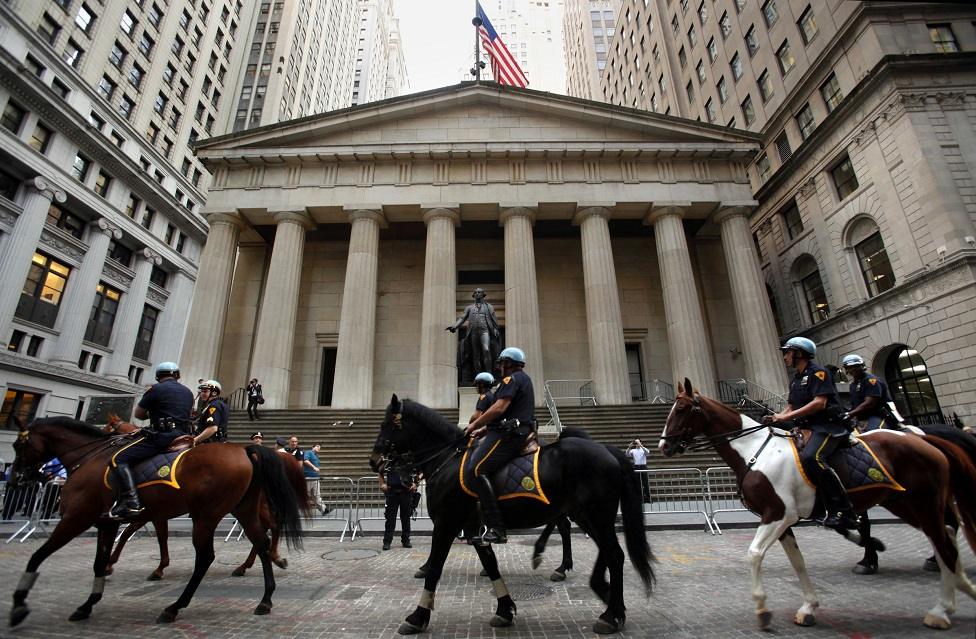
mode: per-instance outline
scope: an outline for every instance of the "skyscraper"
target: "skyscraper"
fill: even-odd
[[[566,70],[563,45],[563,0],[486,0],[481,4],[496,31],[503,40],[514,58],[528,77],[530,88],[557,93],[566,93]]]
[[[571,96],[589,99],[601,99],[600,80],[607,61],[609,47],[614,37],[616,16],[621,4],[620,0],[567,0],[564,12],[563,25],[563,34],[566,57],[566,93]]]
[[[406,67],[402,49],[398,21],[393,12],[393,0],[360,0],[360,15],[359,30],[351,104],[359,104],[397,96],[404,92],[409,87]]]

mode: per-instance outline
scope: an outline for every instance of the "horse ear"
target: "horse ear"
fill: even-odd
[[[691,396],[693,395],[693,389],[690,380],[686,377],[684,380],[684,391],[686,395]]]
[[[399,410],[399,400],[396,394],[394,393],[393,392],[391,399],[390,404],[394,409],[395,410]]]
[[[14,415],[13,420],[18,429],[18,431],[22,432],[26,430],[26,426],[23,419],[19,415]]]

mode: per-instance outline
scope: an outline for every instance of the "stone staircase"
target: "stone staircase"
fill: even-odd
[[[273,445],[275,437],[297,435],[302,449],[318,443],[322,446],[321,458],[323,475],[357,477],[373,475],[368,466],[368,458],[384,415],[384,410],[301,409],[297,410],[264,410],[260,421],[250,422],[245,411],[232,411],[229,427],[230,441],[245,443],[257,429],[263,433],[267,445]],[[705,468],[724,465],[712,448],[691,453],[675,458],[666,458],[658,452],[657,445],[671,405],[657,404],[632,404],[612,406],[560,407],[559,414],[563,426],[583,429],[596,441],[624,449],[637,436],[651,452],[648,458],[648,467],[652,469],[685,468]],[[457,409],[441,411],[447,419],[457,420]],[[538,415],[548,418],[543,407]]]

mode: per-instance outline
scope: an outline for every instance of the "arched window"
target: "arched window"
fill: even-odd
[[[868,217],[863,217],[854,222],[849,231],[849,245],[853,250],[869,296],[873,297],[893,287],[895,283],[893,271],[879,230],[874,221]]]
[[[885,361],[885,376],[892,396],[899,412],[909,423],[924,424],[943,421],[941,410],[935,390],[923,359],[917,351],[904,346],[894,348]]]
[[[805,311],[806,320],[813,324],[829,319],[830,309],[816,261],[810,255],[804,255],[795,262],[793,269],[795,280],[799,287]]]

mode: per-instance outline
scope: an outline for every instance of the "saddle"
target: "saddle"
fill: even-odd
[[[541,448],[534,432],[526,438],[526,444],[519,456],[511,460],[492,476],[493,489],[499,501],[517,498],[529,498],[538,500],[548,505],[550,503],[544,492],[540,482],[538,465]],[[467,457],[474,446],[469,446],[462,457],[459,478],[460,485],[463,491],[470,496],[477,498],[477,494],[464,484],[463,471]]]
[[[180,485],[177,478],[177,468],[182,458],[192,447],[185,442],[189,439],[192,443],[192,436],[187,435],[174,440],[173,445],[165,452],[146,459],[132,466],[131,470],[136,488],[142,488],[154,485],[165,485],[180,490]],[[109,465],[107,465],[104,474],[103,480],[105,487],[115,491],[117,483]]]
[[[834,469],[848,493],[882,487],[898,491],[905,490],[891,475],[887,469],[874,454],[866,440],[853,433],[845,441],[826,461]],[[805,447],[811,436],[811,431],[804,429],[794,429],[792,441],[797,453],[795,457],[796,463],[808,484],[815,487],[814,482],[810,481],[799,459],[799,451]]]

